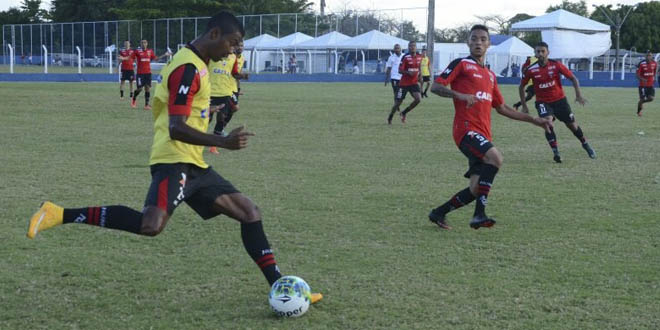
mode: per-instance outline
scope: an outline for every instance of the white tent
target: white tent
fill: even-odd
[[[549,45],[551,58],[591,58],[593,66],[593,57],[601,55],[611,47],[610,30],[609,26],[572,13],[561,9],[551,13],[516,23],[512,25],[511,32],[542,31],[542,39]]]
[[[454,60],[458,58],[470,55],[469,48],[466,43],[434,43],[433,70],[435,72],[440,72],[444,71],[449,64]]]
[[[275,37],[268,34],[263,34],[258,36],[257,36],[244,41],[244,48],[247,49],[253,49],[260,48],[265,45],[273,42],[279,40],[279,39]]]
[[[345,41],[352,38],[336,31],[332,31],[332,32],[325,34],[313,39],[302,42],[296,45],[298,49],[299,48],[310,49],[327,49],[336,48],[337,43]]]
[[[498,45],[490,47],[487,52],[487,58],[493,72],[500,73],[503,69],[507,69],[505,76],[517,75],[521,71],[519,71],[527,56],[532,56],[534,53],[534,49],[521,40],[516,37],[511,37]],[[516,72],[512,72],[512,64],[517,67]]]
[[[300,32],[295,33],[291,34],[274,41],[263,44],[259,49],[268,49],[272,50],[285,49],[291,49],[298,48],[297,45],[305,41],[311,40],[315,38]]]
[[[386,34],[377,30],[373,30],[340,42],[335,45],[337,48],[350,49],[375,50],[392,50],[395,44],[400,44],[403,50],[407,47],[408,41],[403,39]]]

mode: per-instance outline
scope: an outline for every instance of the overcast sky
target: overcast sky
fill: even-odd
[[[468,1],[436,0],[435,28],[447,28],[456,27],[466,23],[471,23],[475,21],[474,15],[500,15],[508,19],[518,13],[525,13],[535,16],[543,14],[549,5],[561,4],[562,0],[547,0],[543,1],[525,0],[474,0]],[[428,4],[427,0],[332,0],[326,0],[327,11],[332,12],[341,11],[345,8],[366,10],[371,9],[383,10],[388,9],[422,7],[426,8]],[[414,9],[400,10],[382,11],[388,15],[397,18],[403,17],[414,21],[417,26],[426,28],[426,9]],[[594,10],[590,5],[613,4],[633,4],[647,1],[627,0],[588,0],[589,11]],[[0,12],[11,7],[19,7],[21,0],[0,0]],[[48,8],[51,1],[43,0],[42,7]],[[315,5],[314,9],[318,11],[320,0],[314,0]]]

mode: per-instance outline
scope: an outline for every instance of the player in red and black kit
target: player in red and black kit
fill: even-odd
[[[563,90],[561,82],[561,75],[563,75],[571,81],[574,87],[576,96],[576,102],[584,106],[587,101],[582,96],[578,80],[567,67],[560,62],[548,59],[549,52],[548,45],[544,42],[539,42],[535,48],[535,55],[538,59],[537,62],[529,66],[525,71],[519,87],[519,94],[523,112],[528,113],[528,110],[525,99],[524,86],[532,79],[536,96],[536,108],[540,117],[545,118],[558,119],[564,123],[580,142],[590,158],[595,159],[596,155],[584,136],[582,129],[577,123],[565,96]],[[558,149],[555,131],[551,128],[545,135],[554,155],[553,158],[555,162],[561,163],[561,158]]]
[[[136,100],[143,87],[145,90],[145,110],[150,110],[151,106],[149,105],[151,82],[152,77],[151,72],[151,60],[157,60],[170,54],[166,53],[160,56],[156,56],[153,50],[148,48],[148,44],[147,40],[141,40],[141,47],[134,52],[134,58],[137,62],[137,88],[133,95],[131,103],[131,107],[136,108]]]
[[[395,97],[395,102],[388,117],[388,123],[391,122],[392,118],[405,98],[407,93],[410,93],[414,99],[412,103],[400,113],[402,123],[405,123],[407,114],[411,111],[420,103],[421,99],[420,87],[418,82],[421,75],[420,67],[423,56],[416,52],[416,41],[410,41],[408,45],[409,52],[402,57],[399,67],[399,72],[402,76],[399,84],[399,88]]]
[[[646,58],[639,63],[636,74],[639,81],[639,100],[637,110],[637,115],[642,117],[643,103],[653,102],[655,94],[654,85],[654,80],[658,69],[657,64],[654,60],[651,52],[647,50]]]
[[[493,226],[496,221],[486,215],[485,210],[488,195],[498,170],[502,164],[502,156],[491,142],[491,108],[495,108],[498,113],[508,118],[531,123],[549,130],[553,126],[550,120],[542,118],[534,118],[526,114],[517,112],[505,103],[498,87],[495,74],[484,66],[487,50],[490,45],[490,37],[487,27],[483,25],[476,25],[471,28],[468,42],[470,56],[454,60],[434,82],[431,92],[440,96],[453,98],[455,113],[453,128],[453,138],[460,151],[468,158],[469,167],[464,176],[469,179],[469,186],[456,194],[448,201],[430,212],[429,220],[443,229],[450,229],[446,221],[447,213],[477,200],[474,215],[469,226],[475,229]]]
[[[124,49],[119,52],[119,57],[118,57],[121,62],[120,92],[120,99],[124,99],[124,82],[129,81],[130,97],[132,100],[133,94],[133,81],[135,78],[135,73],[133,68],[134,62],[134,52],[136,51],[130,48],[130,41],[126,40],[124,43]]]

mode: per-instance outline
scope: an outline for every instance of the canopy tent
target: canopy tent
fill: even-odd
[[[310,49],[327,49],[336,48],[337,43],[345,41],[352,38],[336,31],[332,31],[332,32],[325,34],[313,39],[302,42],[296,45],[298,49],[299,48]]]
[[[295,33],[291,34],[271,42],[265,43],[258,48],[263,49],[268,49],[272,50],[300,48],[296,46],[305,41],[311,40],[315,38],[300,32]]]
[[[511,37],[498,45],[490,47],[487,52],[487,57],[492,71],[496,73],[502,73],[501,76],[518,76],[522,65],[526,59],[527,56],[532,56],[535,50],[517,37]]]
[[[610,27],[604,24],[572,13],[562,9],[557,10],[557,11],[513,24],[511,28],[511,32],[541,31],[543,40],[548,44],[551,58],[592,58],[601,55],[610,48],[611,44],[610,33]]]
[[[470,54],[469,49],[466,43],[434,43],[433,70],[435,72],[440,72],[444,71],[451,62],[456,59],[461,57],[465,57]]]
[[[373,30],[340,42],[335,45],[337,48],[350,49],[375,50],[392,50],[395,44],[400,44],[403,50],[407,47],[408,41],[403,39],[386,34],[377,30]]]
[[[273,42],[280,39],[275,37],[268,34],[264,34],[257,36],[244,41],[244,48],[247,49],[251,49],[260,48],[265,45]]]

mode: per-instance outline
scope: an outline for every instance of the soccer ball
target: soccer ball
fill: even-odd
[[[281,317],[298,317],[306,313],[311,302],[311,290],[309,286],[302,278],[295,276],[283,276],[276,281],[272,286],[269,296],[269,302],[271,307],[276,314]]]

